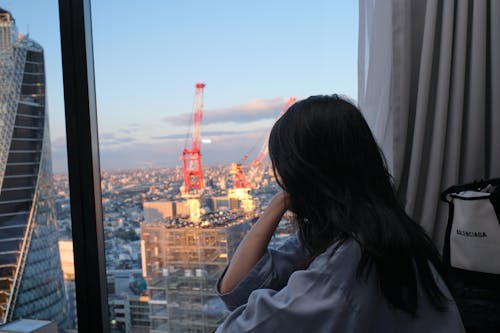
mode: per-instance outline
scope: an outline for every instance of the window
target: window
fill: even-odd
[[[175,1],[142,3],[130,1],[115,3],[93,1],[92,6],[96,86],[102,178],[103,211],[107,274],[114,283],[113,292],[107,293],[110,304],[143,296],[151,320],[148,324],[152,332],[212,332],[229,312],[215,294],[214,286],[243,236],[273,195],[279,190],[266,157],[266,139],[273,122],[292,100],[315,94],[343,93],[355,98],[357,81],[357,3],[262,1],[243,2],[221,1],[204,3]],[[293,230],[284,220],[273,242],[278,243]],[[194,113],[201,108],[203,112],[202,120],[196,125]],[[138,322],[132,319],[127,325],[134,326]],[[120,321],[112,312],[111,320]],[[126,283],[120,282],[120,276],[126,277]]]
[[[78,289],[80,332],[107,331],[109,326],[122,331],[149,329],[153,332],[189,330],[193,332],[212,331],[227,313],[214,293],[213,286],[244,234],[271,197],[278,189],[265,159],[260,160],[261,169],[253,170],[250,161],[258,156],[267,132],[289,97],[304,98],[311,94],[341,92],[354,97],[356,93],[357,4],[331,4],[327,1],[303,4],[258,1],[246,4],[227,1],[207,4],[178,2],[140,3],[128,1],[117,4],[85,0],[59,1],[65,106],[62,101],[59,61],[57,11],[55,0],[43,5],[24,0],[15,5],[0,3],[16,16],[20,32],[29,24],[30,37],[11,38],[10,21],[2,10],[0,48],[11,49],[20,41],[26,46],[21,57],[2,52],[0,145],[13,138],[10,150],[2,149],[0,155],[3,187],[0,197],[0,224],[8,233],[1,232],[3,246],[0,271],[13,275],[14,261],[55,260],[56,247],[49,258],[47,246],[56,242],[37,242],[72,232],[76,239],[59,242],[59,257],[77,258],[73,272],[71,262],[62,262],[63,278],[79,280],[64,291],[68,296]],[[190,192],[179,157],[183,148],[191,148],[193,101],[203,102],[204,119],[201,124],[202,177],[195,173],[189,180],[205,189],[200,193]],[[34,255],[22,255],[17,246],[22,235],[34,235],[30,246],[40,245]],[[97,160],[93,46],[95,50],[95,79],[99,122],[101,161]],[[48,153],[47,108],[51,111],[52,150],[55,174],[52,180]],[[58,314],[47,307],[43,318],[68,316],[77,309],[73,298]],[[37,299],[36,281],[23,283],[27,290],[22,301]],[[62,306],[60,276],[58,287],[49,289],[48,298]],[[5,64],[14,65],[13,58],[24,64],[21,71],[5,71]],[[65,174],[65,129],[67,130],[69,168]],[[19,85],[19,97],[7,93],[13,84]],[[7,291],[13,280],[7,278],[0,281],[0,286]],[[285,222],[279,230],[284,236],[291,231]],[[39,221],[46,221],[45,228],[31,228]],[[36,265],[31,274],[40,274],[43,265]],[[63,123],[61,114],[64,109],[67,123]],[[2,292],[0,299],[7,299],[8,292]],[[17,101],[16,114],[11,106]]]

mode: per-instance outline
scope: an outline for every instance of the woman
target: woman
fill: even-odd
[[[443,269],[438,252],[421,227],[407,216],[397,199],[382,155],[360,111],[351,102],[335,96],[314,96],[294,104],[275,124],[269,137],[269,152],[276,178],[283,191],[274,197],[265,211],[238,247],[228,267],[218,283],[218,290],[224,302],[233,311],[216,332],[464,332],[463,326],[456,306],[442,278]],[[277,250],[267,250],[268,243],[282,216],[288,209],[295,214],[298,233]]]

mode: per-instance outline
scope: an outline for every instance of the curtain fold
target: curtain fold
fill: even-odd
[[[487,172],[490,176],[500,176],[500,131],[499,127],[500,123],[500,18],[500,1],[491,1],[489,11],[489,23],[490,27],[489,40],[494,41],[490,43],[490,55],[488,61],[490,68],[490,86],[488,91],[489,95],[489,109],[491,110],[490,119],[486,119],[490,124],[490,128],[489,137],[487,137],[487,142],[493,143],[487,148],[491,151],[489,165]]]
[[[386,154],[391,156],[395,186],[408,214],[423,226],[441,249],[446,225],[447,210],[439,201],[440,192],[451,185],[500,176],[500,0],[400,0],[384,1],[360,0],[359,89],[359,102],[376,137]],[[377,126],[381,119],[385,120],[389,126]],[[383,46],[390,46],[389,53],[383,53]],[[387,154],[388,147],[392,148],[392,154]]]
[[[500,141],[498,133],[500,126],[500,111],[498,78],[500,34],[496,20],[500,17],[499,2],[483,0],[429,0],[425,1],[393,0],[392,15],[396,24],[392,28],[393,52],[391,96],[391,108],[394,115],[394,172],[398,186],[398,194],[405,204],[406,211],[425,228],[441,249],[445,229],[447,212],[439,200],[439,193],[449,185],[500,176]]]
[[[391,36],[391,3],[387,1],[367,0],[360,0],[359,13],[358,69],[358,102],[361,110],[387,160],[388,167],[392,170],[392,117],[389,106],[389,100],[391,73],[392,51],[392,40],[388,38],[383,39],[378,36]]]

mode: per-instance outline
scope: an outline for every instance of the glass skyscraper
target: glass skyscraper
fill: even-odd
[[[0,8],[0,324],[20,318],[54,320],[60,328],[66,327],[67,317],[63,278],[59,255],[57,229],[53,197],[51,155],[47,112],[46,109],[44,55],[42,47],[27,36],[17,33],[14,21],[10,13]]]

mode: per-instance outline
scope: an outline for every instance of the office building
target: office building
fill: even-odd
[[[148,223],[153,222],[158,222],[162,221],[166,219],[173,219],[179,217],[190,217],[190,204],[189,200],[169,201],[160,200],[158,201],[144,201],[143,206],[144,221]]]
[[[160,200],[162,201],[147,201],[143,203],[144,220],[149,223],[150,222],[158,222],[163,220],[167,218],[172,218],[176,217],[176,205],[174,201],[166,201]]]
[[[140,269],[114,269],[107,271],[108,279],[108,301],[110,313],[110,319],[113,327],[118,331],[125,333],[149,333],[149,299],[146,293],[147,289]]]
[[[67,316],[63,277],[59,255],[57,229],[53,197],[50,141],[48,129],[48,118],[46,109],[44,55],[42,47],[26,36],[17,33],[12,15],[0,8],[0,323],[5,323],[20,318],[47,320],[56,322],[60,329],[67,326]]]
[[[230,208],[230,201],[228,197],[226,196],[210,196],[212,197],[208,197],[205,201],[205,204],[210,210],[214,212],[224,210],[229,210]]]
[[[139,296],[127,294],[121,298],[115,298],[109,301],[109,303],[112,320],[117,327],[122,331],[126,333],[149,333],[150,326],[149,311],[149,296]]]

